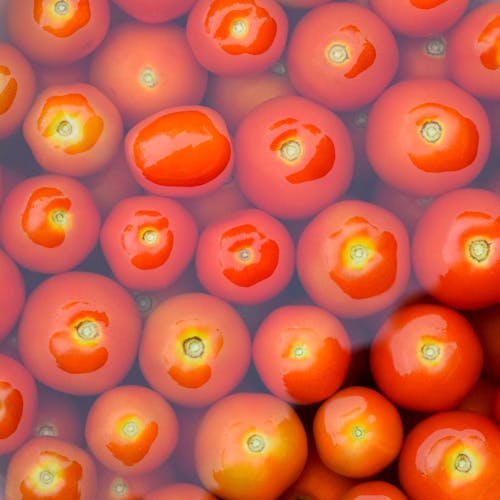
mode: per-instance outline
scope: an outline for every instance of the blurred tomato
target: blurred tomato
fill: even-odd
[[[25,286],[23,278],[19,270],[14,262],[4,251],[0,249],[0,342],[7,337],[17,321],[21,313],[25,299]]]
[[[111,0],[133,18],[146,23],[162,23],[174,19],[183,15],[189,11],[196,0],[143,0],[139,3],[135,0]]]
[[[473,387],[462,400],[456,409],[466,411],[471,411],[479,413],[484,416],[489,418],[494,419],[495,405],[495,399],[497,391],[497,387],[496,384],[485,377],[481,377]]]
[[[175,483],[150,492],[141,500],[170,500],[174,499],[193,500],[216,500],[216,497],[207,491],[197,485],[186,483]]]
[[[34,69],[36,73],[38,86],[42,89],[53,86],[57,86],[71,84],[75,84],[88,81],[89,66],[89,62],[87,58],[85,59],[63,65],[64,66],[48,66],[37,64],[34,65]]]
[[[368,481],[356,485],[347,491],[341,498],[341,500],[408,500],[405,494],[398,488],[392,484],[384,481]]]

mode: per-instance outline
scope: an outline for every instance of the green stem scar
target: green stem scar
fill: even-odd
[[[427,121],[422,125],[420,132],[424,140],[430,143],[434,143],[438,142],[441,138],[443,133],[442,126],[436,121]]]
[[[469,243],[468,251],[471,258],[476,262],[481,263],[485,261],[489,256],[491,243],[490,243],[484,239],[480,239],[478,240],[474,240]]]
[[[299,141],[295,140],[289,140],[282,145],[280,149],[280,155],[285,161],[292,162],[297,161],[302,155],[302,147]]]
[[[200,338],[195,336],[196,337],[191,337],[183,341],[183,347],[184,353],[188,356],[192,358],[198,358],[202,356],[205,350],[205,344]]]
[[[455,460],[454,465],[456,470],[463,473],[467,473],[471,471],[472,467],[472,464],[470,459],[469,456],[463,453],[459,453],[461,454],[458,454]]]
[[[69,11],[69,7],[68,3],[64,0],[60,0],[56,2],[54,6],[54,10],[56,14],[62,16],[67,15]]]
[[[265,448],[266,444],[264,439],[261,435],[257,434],[252,434],[247,440],[247,446],[250,451],[254,453],[261,453]]]
[[[439,346],[435,344],[425,344],[421,347],[421,351],[422,357],[426,360],[431,361],[436,360],[439,356],[441,351]]]
[[[41,483],[47,486],[52,484],[54,480],[54,474],[47,470],[44,470],[40,472],[39,477]]]
[[[124,424],[122,428],[122,431],[124,435],[130,438],[132,438],[136,437],[139,431],[139,428],[136,422],[132,421],[129,421]]]
[[[328,60],[334,64],[342,64],[349,60],[349,54],[347,49],[344,45],[340,44],[334,44],[329,48],[328,53]]]
[[[57,133],[61,136],[63,137],[67,137],[71,135],[73,131],[73,127],[69,121],[65,120],[62,120],[58,125],[56,129]]]
[[[67,220],[67,214],[65,211],[61,210],[55,210],[55,211],[51,213],[51,219],[54,224],[61,227],[65,225]]]
[[[90,341],[96,339],[99,335],[99,327],[94,321],[86,320],[78,324],[77,329],[76,327],[77,334],[79,338],[85,341]]]
[[[158,82],[158,80],[157,76],[155,72],[152,68],[148,67],[144,68],[140,75],[140,80],[145,86],[149,88],[153,88],[157,86]]]

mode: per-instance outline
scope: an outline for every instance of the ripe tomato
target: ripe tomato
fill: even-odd
[[[292,277],[294,266],[294,245],[291,237],[284,226],[275,218],[263,211],[252,208],[235,212],[215,221],[204,229],[200,236],[196,252],[196,268],[198,277],[201,283],[210,293],[235,303],[244,304],[252,304],[261,303],[275,296],[284,289]]]
[[[361,317],[377,312],[393,303],[404,290],[409,276],[410,259],[408,235],[406,229],[396,216],[382,208],[367,202],[356,200],[345,200],[333,204],[322,211],[307,225],[300,238],[297,248],[297,270],[299,278],[306,292],[315,303],[341,317]]]
[[[305,218],[313,215],[331,203],[347,190],[353,174],[353,150],[348,130],[340,119],[327,109],[305,98],[294,96],[277,97],[263,103],[250,112],[239,125],[235,138],[237,182],[245,195],[255,206],[277,217],[284,218]]]
[[[60,273],[49,278],[36,287],[29,297],[21,317],[18,333],[18,347],[24,364],[39,381],[56,390],[77,395],[94,395],[114,386],[122,380],[133,364],[137,351],[140,332],[140,317],[132,297],[118,284],[105,276],[84,272]]]
[[[351,349],[349,337],[343,325],[332,315],[323,309],[313,306],[287,305],[273,310],[260,325],[253,340],[253,360],[259,376],[270,391],[277,396],[286,401],[297,404],[310,404],[324,400],[334,394],[344,382],[351,358]]]
[[[211,494],[207,491],[193,484],[185,483],[175,483],[150,492],[144,496],[143,500],[169,500],[173,499],[198,500],[216,500],[216,497]]]
[[[17,321],[21,313],[25,299],[25,286],[23,278],[19,270],[14,262],[4,251],[0,249],[0,342],[7,337]]]
[[[378,387],[389,399],[399,406],[407,409],[424,412],[433,412],[451,409],[457,405],[475,385],[481,373],[483,355],[481,345],[473,328],[462,315],[450,308],[439,304],[415,304],[402,307],[390,315],[378,331],[371,345],[370,358],[371,371]]]
[[[458,500],[474,498],[491,499],[497,498],[500,485],[500,429],[492,420],[472,412],[453,411],[434,414],[417,424],[407,435],[399,458],[399,477],[404,490],[409,497],[415,500],[450,498]]]
[[[94,173],[105,167],[115,154],[121,142],[123,130],[121,116],[113,103],[96,88],[87,84],[77,83],[73,84],[47,87],[38,95],[23,124],[23,131],[25,139],[39,165],[49,172],[75,176],[82,176]]]
[[[288,31],[288,19],[282,7],[274,0],[198,0],[189,13],[186,26],[187,39],[195,56],[204,67],[215,74],[237,76],[247,74],[255,74],[268,68],[278,60],[284,50]]]
[[[405,494],[398,488],[392,484],[384,481],[367,481],[354,486],[345,493],[341,498],[341,500],[369,500],[367,499],[376,500],[408,500]]]
[[[206,294],[190,293],[176,295],[158,304],[148,317],[144,327],[139,353],[139,361],[142,372],[148,383],[169,400],[182,405],[195,407],[208,405],[228,393],[241,381],[249,366],[251,353],[251,343],[249,333],[245,324],[235,309],[220,299]]]
[[[122,385],[106,391],[95,400],[88,413],[85,428],[85,438],[90,451],[106,467],[114,471],[127,475],[151,472],[168,458],[174,449],[178,438],[178,423],[173,408],[158,393],[146,387],[134,385]]]
[[[458,410],[477,412],[486,417],[493,419],[495,418],[494,414],[495,408],[495,399],[497,391],[497,387],[496,384],[485,377],[481,377],[456,408]]]
[[[10,135],[18,129],[30,107],[35,94],[36,82],[34,72],[30,64],[23,54],[14,47],[6,43],[0,43],[0,140]]]
[[[166,196],[190,197],[208,193],[223,184],[231,173],[233,166],[233,148],[225,122],[217,112],[208,107],[192,105],[165,109],[136,124],[127,134],[125,140],[125,151],[128,164],[137,182],[150,193]]]
[[[139,3],[135,0],[111,0],[129,15],[138,20],[147,23],[162,23],[176,18],[181,16],[189,11],[196,0],[143,0]]]
[[[496,420],[497,423],[500,424],[500,386],[498,386],[496,391],[496,395],[494,403],[494,416]]]
[[[39,175],[22,181],[13,188],[4,200],[0,214],[0,238],[4,248],[14,260],[24,267],[37,272],[54,273],[70,270],[84,260],[97,243],[100,223],[100,216],[87,189],[79,182],[69,177],[52,175]]]
[[[414,272],[424,289],[442,303],[458,309],[476,309],[492,305],[500,301],[500,288],[498,284],[500,280],[500,196],[486,190],[469,188],[454,191],[441,196],[432,203],[417,225],[414,235],[412,251]]]
[[[140,23],[122,23],[113,29],[105,41],[92,56],[90,67],[90,82],[98,88],[114,102],[121,113],[126,125],[132,125],[163,108],[188,104],[196,104],[201,101],[206,90],[207,72],[195,59],[188,44],[183,29],[173,24],[158,26],[144,25]],[[144,3],[140,9],[145,10]]]
[[[434,196],[467,184],[479,174],[487,161],[490,150],[490,128],[486,112],[476,99],[447,80],[416,79],[397,83],[384,92],[372,107],[367,127],[366,144],[368,158],[378,176],[388,183],[403,191],[421,196]]]
[[[300,19],[291,35],[289,44],[287,61],[290,79],[292,83],[301,95],[317,101],[335,110],[353,110],[365,105],[375,99],[389,83],[396,73],[398,62],[398,49],[393,34],[381,19],[368,9],[345,2],[330,3],[311,9]]]
[[[195,441],[196,470],[203,485],[214,494],[228,500],[275,499],[282,493],[297,479],[305,465],[307,457],[307,442],[306,433],[300,419],[290,405],[271,395],[255,393],[239,393],[225,397],[214,404],[206,413],[200,425]]]
[[[16,450],[10,461],[6,476],[5,496],[6,500],[28,499],[33,500],[67,500],[71,499],[86,500],[95,500],[97,494],[96,481],[96,468],[92,459],[89,454],[75,445],[53,437],[41,437],[32,439]]]
[[[38,394],[35,382],[29,371],[20,363],[14,359],[0,353],[0,455],[7,454],[15,450],[29,437],[34,420],[38,402]]]
[[[104,255],[116,279],[128,288],[143,290],[157,290],[167,287],[177,279],[188,265],[194,254],[197,238],[196,224],[190,214],[178,203],[170,199],[153,196],[138,196],[124,199],[116,204],[102,225],[100,240]]]
[[[318,409],[313,421],[313,432],[318,454],[327,467],[339,474],[354,478],[364,478],[376,474],[392,463],[399,453],[403,440],[403,427],[401,418],[395,406],[379,392],[365,387],[353,386],[339,391],[323,403]]]

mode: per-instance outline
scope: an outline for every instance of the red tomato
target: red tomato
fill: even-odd
[[[215,74],[236,76],[257,73],[271,67],[279,58],[284,50],[288,31],[288,20],[283,8],[274,0],[197,0],[190,12],[187,20],[186,31],[187,38],[195,56],[204,67]]]
[[[497,499],[500,485],[500,429],[492,420],[472,412],[453,411],[434,414],[417,424],[406,437],[399,460],[399,477],[404,490],[409,497],[415,500],[450,498],[458,500],[477,499]]]
[[[31,439],[16,451],[12,457],[7,471],[5,493],[6,499],[47,500],[67,500],[71,499],[86,500],[95,500],[97,494],[96,481],[96,468],[93,461],[88,453],[72,444],[56,438],[42,437]]]
[[[116,204],[102,225],[100,241],[104,255],[116,279],[128,288],[143,290],[157,290],[167,287],[177,279],[188,265],[194,254],[197,238],[197,227],[191,215],[178,203],[170,199],[153,196],[139,196],[125,199]]]
[[[322,211],[308,224],[301,236],[297,248],[297,270],[299,278],[306,292],[315,303],[341,317],[361,317],[377,312],[391,305],[403,292],[409,277],[410,259],[408,235],[402,223],[391,213],[373,204],[357,200],[345,200],[333,204]]]
[[[123,379],[133,364],[137,351],[140,332],[140,317],[132,297],[118,284],[105,276],[84,272],[60,273],[44,281],[29,296],[20,321],[18,335],[18,346],[23,362],[38,380],[56,390],[77,395],[93,395],[115,386]]]
[[[391,87],[376,101],[371,110],[367,128],[366,143],[368,158],[376,173],[384,181],[403,191],[420,196],[434,196],[467,184],[479,174],[487,161],[490,150],[490,128],[486,112],[476,99],[447,80],[417,79],[397,83]]]
[[[163,108],[188,104],[198,104],[202,99],[207,85],[207,72],[195,59],[187,42],[184,31],[174,24],[158,26],[145,25],[138,23],[123,23],[114,28],[104,42],[92,56],[90,67],[90,82],[107,95],[118,107],[127,125],[132,125]],[[146,9],[145,5],[141,2],[141,10]]]
[[[170,500],[174,499],[193,500],[216,500],[216,497],[211,494],[207,491],[193,484],[185,483],[175,483],[151,492],[144,496],[143,500]]]
[[[117,109],[111,101],[96,88],[87,84],[78,83],[48,87],[38,95],[24,122],[23,131],[25,139],[39,165],[49,172],[75,176],[82,176],[94,173],[105,167],[117,151],[122,139],[123,129],[121,117]]]
[[[468,6],[468,0],[399,0],[395,2],[392,0],[370,0],[370,3],[375,12],[394,30],[404,35],[415,37],[420,37],[432,35],[446,31],[459,20],[466,10]]]
[[[108,0],[27,0],[20,2],[16,0],[10,0],[7,6],[6,15],[9,37],[29,58],[41,63],[51,65],[63,65],[80,59],[91,53],[103,40],[107,32],[110,19]]]
[[[367,481],[354,486],[345,493],[341,498],[341,500],[408,500],[405,494],[398,488],[392,484],[384,481]]]
[[[178,423],[173,408],[159,394],[148,388],[135,385],[122,385],[106,391],[95,400],[88,413],[85,428],[85,438],[90,451],[103,465],[112,470],[127,475],[143,474],[152,471],[166,460],[175,448],[178,436]]]
[[[294,266],[294,245],[291,237],[284,226],[275,218],[263,211],[255,209],[247,209],[235,212],[215,221],[204,229],[200,236],[196,252],[196,267],[198,277],[201,283],[210,293],[235,303],[244,304],[252,304],[261,303],[279,294],[286,286],[292,277]]]
[[[30,64],[23,54],[14,47],[5,43],[0,43],[0,139],[7,137],[17,130],[20,126],[31,105],[35,94],[36,82],[34,72]]]
[[[496,420],[497,423],[500,424],[500,386],[498,386],[496,391],[496,395],[494,403],[494,416]]]
[[[196,0],[143,0],[139,3],[135,0],[111,0],[128,14],[138,20],[147,23],[162,23],[176,18],[181,16],[189,11]]]
[[[375,382],[382,392],[397,405],[407,409],[424,412],[433,412],[451,409],[457,405],[475,385],[481,373],[483,355],[481,345],[473,328],[462,315],[450,308],[437,304],[417,304],[402,307],[390,315],[378,331],[371,345],[370,358],[371,369]]]
[[[0,455],[11,453],[17,449],[29,436],[35,417],[38,401],[37,387],[31,374],[24,366],[14,359],[0,353]]]
[[[288,49],[288,68],[291,82],[301,95],[316,100],[335,110],[353,110],[365,105],[375,99],[389,83],[395,75],[398,63],[398,50],[395,39],[388,27],[369,9],[344,2],[335,2],[317,7],[309,11],[300,19],[292,33]]]
[[[297,479],[305,465],[307,456],[307,438],[303,425],[292,407],[283,401],[271,395],[255,393],[239,393],[225,397],[214,404],[208,411],[200,424],[195,443],[196,467],[200,480],[205,487],[214,494],[228,500],[275,499],[282,493]]]
[[[237,181],[244,194],[255,205],[278,218],[305,218],[313,215],[347,191],[353,172],[353,151],[348,130],[340,119],[326,108],[302,97],[286,96],[276,98],[263,103],[250,112],[239,126],[235,139]]]
[[[280,4],[290,8],[297,9],[309,9],[322,4],[327,3],[328,0],[278,0]]]
[[[128,133],[125,139],[125,148],[127,161],[132,172],[138,183],[149,192],[160,195],[185,197],[196,196],[213,191],[225,182],[231,173],[233,166],[233,148],[225,122],[217,112],[208,107],[192,105],[165,109],[136,124]]]
[[[371,476],[381,471],[395,460],[399,453],[403,440],[403,427],[401,418],[395,406],[387,399],[375,390],[359,386],[353,386],[339,391],[319,406],[313,422],[313,433],[319,456],[326,466],[338,474],[354,478],[363,478]]]
[[[177,295],[160,303],[147,318],[142,336],[139,354],[139,361],[142,372],[148,383],[169,400],[182,405],[191,407],[206,406],[228,393],[241,381],[249,366],[251,353],[251,343],[249,333],[245,324],[235,309],[221,299],[205,294],[194,293]]]
[[[415,230],[412,247],[414,272],[424,289],[442,303],[458,309],[476,309],[492,305],[500,301],[500,288],[498,284],[500,280],[500,196],[489,191],[480,189],[461,189],[445,194],[433,202],[422,217]]]
[[[23,278],[19,270],[13,260],[2,250],[0,250],[0,342],[8,335],[20,316],[25,300],[25,286]]]
[[[495,413],[495,399],[497,391],[497,385],[485,377],[481,377],[475,385],[462,400],[456,409],[459,410],[476,412],[486,417],[493,419],[495,418],[494,411]]]
[[[100,216],[87,189],[80,183],[72,178],[53,175],[40,175],[26,179],[15,186],[5,198],[0,213],[0,238],[5,249],[20,265],[36,272],[55,273],[70,270],[85,259],[97,243],[100,223]]]
[[[334,394],[344,382],[351,358],[351,350],[349,337],[342,324],[332,315],[323,309],[312,306],[288,305],[273,310],[264,320],[257,331],[253,343],[253,360],[260,377],[268,389],[277,396],[286,401],[297,404],[310,404],[324,400]]]
[[[88,81],[89,65],[88,59],[83,59],[75,62],[66,64],[63,66],[48,66],[36,64],[33,66],[37,77],[37,82],[40,88],[44,89],[48,87],[79,83]]]

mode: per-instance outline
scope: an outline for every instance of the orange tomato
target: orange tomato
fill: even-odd
[[[150,492],[144,496],[142,500],[170,500],[175,498],[189,500],[216,500],[216,497],[207,491],[197,485],[186,483],[174,483]]]
[[[404,490],[409,497],[415,500],[450,498],[458,500],[474,498],[493,499],[497,497],[500,484],[500,428],[491,420],[474,412],[452,411],[434,414],[417,424],[407,435],[399,458],[399,478]]]
[[[307,456],[307,438],[303,425],[292,407],[283,401],[271,395],[255,393],[238,393],[226,397],[215,403],[207,412],[202,420],[196,438],[195,446],[196,468],[202,484],[215,495],[228,500],[248,500],[253,499],[274,500],[282,493],[297,479],[305,465]]]
[[[25,285],[24,280],[19,270],[14,262],[4,251],[0,249],[0,311],[2,311],[0,315],[0,342],[6,338],[16,323],[21,313],[25,299]]]
[[[196,0],[143,0],[139,3],[135,0],[111,0],[129,15],[136,19],[145,23],[162,23],[176,18],[181,16],[189,11]]]
[[[369,481],[358,484],[349,489],[339,500],[409,500],[408,499],[405,494],[398,488],[392,484],[384,481],[377,480],[375,481]]]
[[[380,393],[370,388],[359,386],[353,386],[339,391],[321,404],[314,417],[313,428],[314,439],[319,456],[326,466],[335,472],[347,477],[362,478],[371,476],[381,471],[395,460],[399,453],[403,440],[403,428],[401,418],[395,406]]]

